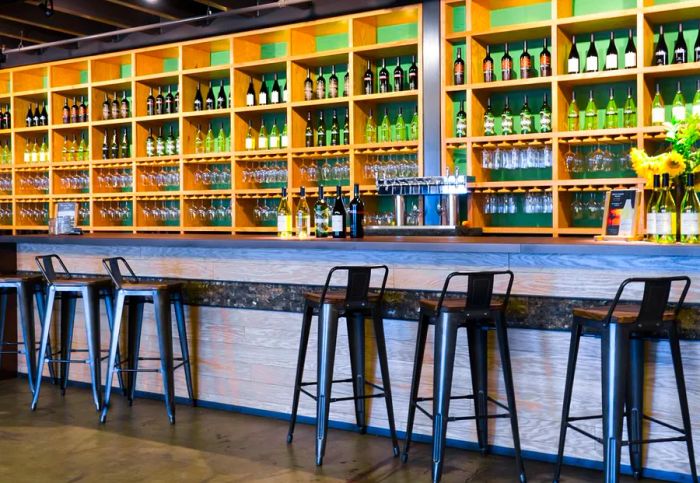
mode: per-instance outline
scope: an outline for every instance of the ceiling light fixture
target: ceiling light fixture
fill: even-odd
[[[39,7],[43,12],[46,17],[51,17],[54,13],[54,4],[53,0],[44,0],[40,3]]]

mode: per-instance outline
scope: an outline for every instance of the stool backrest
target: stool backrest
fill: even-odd
[[[489,310],[492,304],[494,283],[497,276],[503,276],[508,278],[507,288],[503,298],[502,311],[505,312],[508,304],[514,278],[513,271],[507,271],[460,272],[454,272],[448,275],[442,289],[437,308],[437,313],[441,312],[444,300],[450,290],[450,286],[453,279],[458,278],[467,278],[467,289],[465,299],[465,310]]]
[[[55,254],[36,256],[35,260],[40,269],[41,272],[48,284],[54,283],[57,280],[59,275],[64,278],[70,279],[72,276],[59,256]],[[54,265],[54,261],[57,262],[61,269],[60,273],[57,272]]]
[[[124,281],[124,276],[122,273],[120,265],[122,265],[129,273],[128,277],[132,278],[135,283],[138,283],[139,279],[126,260],[122,257],[114,257],[108,258],[102,260],[103,265],[118,290],[121,288]]]
[[[382,303],[388,274],[388,268],[385,264],[375,266],[336,266],[330,270],[321,295],[320,303],[323,304],[334,275],[338,272],[347,272],[347,279],[344,306],[349,309],[355,309],[366,308],[372,305],[369,300],[369,292],[371,288],[371,284],[372,274],[377,271],[382,272],[382,282],[379,288],[378,303]]]
[[[674,284],[682,284],[681,294],[675,304],[673,321],[677,320],[678,315],[683,305],[692,280],[686,276],[677,276],[675,277],[665,277],[633,278],[628,279],[622,282],[611,305],[605,320],[610,320],[622,297],[626,288],[631,285],[643,285],[643,293],[640,305],[640,310],[636,322],[638,324],[656,324],[664,321],[664,314],[668,309],[671,290]]]

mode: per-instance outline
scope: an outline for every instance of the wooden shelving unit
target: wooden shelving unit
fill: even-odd
[[[663,128],[651,125],[650,111],[656,83],[660,83],[669,121],[676,81],[680,79],[686,102],[692,102],[696,79],[700,78],[700,62],[659,67],[652,65],[653,50],[656,43],[659,25],[664,25],[667,45],[672,49],[677,33],[678,22],[683,23],[686,42],[694,45],[700,11],[700,2],[693,0],[675,2],[650,0],[528,0],[501,2],[495,0],[442,0],[442,58],[443,168],[466,170],[477,179],[472,215],[472,225],[483,227],[486,233],[569,235],[599,234],[600,228],[576,225],[570,210],[575,191],[597,192],[620,186],[643,187],[644,181],[628,171],[624,177],[616,173],[607,178],[575,178],[566,168],[566,156],[570,149],[593,149],[598,146],[610,146],[614,149],[640,147],[655,152],[664,142]],[[550,226],[493,226],[491,217],[484,212],[486,196],[503,189],[522,193],[532,189],[550,189],[554,200]],[[504,96],[509,96],[511,108],[516,119],[522,103],[522,96],[528,93],[530,109],[537,119],[543,92],[547,95],[552,114],[552,132],[545,134],[483,136],[483,117],[488,97],[494,101],[494,114],[498,117]],[[631,88],[637,108],[637,124],[634,128],[600,129],[589,131],[567,131],[567,111],[574,92],[582,116],[589,89],[593,90],[601,121],[609,87],[615,87],[620,122],[627,87]],[[484,150],[540,147],[552,147],[552,173],[544,179],[520,179],[492,180],[493,171],[482,168]],[[580,56],[584,62],[590,33],[594,33],[599,58],[604,58],[610,31],[614,33],[620,64],[624,56],[628,29],[632,29],[637,53],[637,68],[566,75],[566,61],[575,35]],[[527,40],[535,69],[539,69],[539,54],[545,37],[552,57],[552,75],[547,77],[517,78],[509,81],[500,81],[500,60],[504,43],[508,42],[517,75],[523,42]],[[460,100],[464,100],[467,117],[467,137],[454,138],[454,121]],[[488,44],[496,65],[497,82],[484,83],[482,63]],[[459,47],[465,62],[465,85],[453,85],[453,63]]]
[[[422,140],[379,144],[364,144],[364,125],[369,111],[404,108],[404,119],[408,126],[415,106],[422,120],[422,89],[378,95],[363,95],[362,79],[368,60],[375,68],[384,57],[391,72],[397,56],[407,73],[413,55],[422,69],[421,8],[419,4],[218,37],[0,71],[0,106],[11,105],[12,128],[0,131],[0,145],[10,141],[13,163],[0,166],[0,176],[12,176],[13,192],[0,192],[0,230],[16,232],[47,231],[46,219],[58,201],[80,202],[79,224],[85,231],[271,233],[276,230],[274,219],[262,222],[254,216],[259,206],[275,207],[283,184],[295,198],[304,184],[313,203],[319,183],[303,178],[300,165],[343,159],[349,164],[349,176],[343,182],[343,192],[348,194],[353,183],[369,184],[361,166],[372,156],[411,154],[421,161]],[[318,113],[323,110],[328,130],[334,108],[342,122],[348,112],[350,133],[344,145],[306,148],[303,140],[307,113],[311,111],[315,126]],[[303,83],[309,68],[314,82],[321,66],[327,80],[334,65],[343,93],[345,72],[351,72],[347,97],[303,101]],[[280,131],[287,125],[289,144],[285,149],[245,151],[245,137],[250,120],[255,137],[263,121],[269,133],[274,118]],[[264,78],[270,90],[275,73],[282,88],[286,85],[288,102],[264,106],[245,107],[245,97],[251,78],[257,94]],[[146,142],[149,130],[167,135],[170,129],[179,137],[180,155],[146,157]],[[198,126],[205,134],[211,122],[215,135],[221,125],[226,133],[226,148],[219,153],[195,154],[194,139]],[[193,112],[193,102],[198,84],[205,97],[211,81],[216,94],[222,82],[229,102],[226,109]],[[148,117],[145,100],[152,89],[154,97],[159,91],[178,93],[179,112]],[[281,165],[287,172],[287,182],[261,183],[243,177],[245,169],[266,164]],[[62,125],[62,109],[66,99],[71,105],[74,96],[88,103],[89,122]],[[64,142],[82,134],[88,143],[89,156],[83,161],[61,161]],[[110,144],[115,131],[119,143],[125,129],[130,143],[128,157],[102,160],[102,144],[106,135]],[[50,159],[44,163],[23,163],[25,145],[46,136]],[[102,120],[102,105],[105,97],[129,100],[130,111],[125,118]],[[24,127],[25,114],[30,105],[46,102],[50,123],[45,127]],[[62,178],[78,171],[89,177],[89,190],[64,189]],[[48,191],[20,188],[21,179],[45,175],[49,181]],[[177,173],[170,186],[157,189],[147,178]],[[12,209],[12,222],[7,224],[1,210]],[[378,206],[378,200],[368,200],[368,206]],[[377,198],[370,190],[367,196]]]

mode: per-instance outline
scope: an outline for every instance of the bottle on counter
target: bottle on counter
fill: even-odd
[[[364,204],[360,197],[359,184],[354,184],[354,196],[349,205],[350,229],[350,238],[364,238]]]
[[[658,240],[657,222],[658,204],[660,197],[660,189],[661,179],[660,175],[656,174],[653,177],[653,190],[647,203],[646,224],[646,240],[652,242],[657,242]]]
[[[676,216],[676,204],[670,189],[670,181],[668,173],[663,173],[661,179],[661,190],[657,206],[657,218],[656,222],[657,238],[658,243],[667,244],[672,244],[676,242],[676,226],[677,221]]]
[[[283,187],[281,190],[281,197],[277,212],[277,230],[279,238],[291,238],[293,234],[292,217],[292,212],[287,197],[287,188]]]
[[[300,189],[300,199],[296,211],[296,225],[298,238],[303,239],[308,239],[311,235],[310,212],[306,197],[306,191],[304,185]]]
[[[695,244],[700,243],[700,201],[695,190],[693,173],[687,173],[686,177],[685,192],[681,203],[680,220],[681,224],[680,229],[681,237],[680,239],[681,243],[691,243]]]
[[[324,187],[321,185],[318,192],[318,199],[314,206],[314,214],[315,234],[317,238],[328,238],[331,234],[331,210],[324,197]]]
[[[346,238],[347,234],[347,220],[346,211],[342,197],[342,190],[339,184],[336,188],[336,196],[331,217],[331,229],[333,238]]]

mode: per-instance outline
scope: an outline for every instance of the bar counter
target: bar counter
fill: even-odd
[[[100,260],[109,256],[124,256],[141,277],[184,281],[190,343],[194,365],[196,398],[202,403],[284,418],[290,411],[301,321],[302,293],[323,284],[331,266],[345,264],[388,264],[389,270],[385,326],[398,430],[404,430],[415,343],[418,299],[436,295],[450,271],[510,269],[516,274],[508,317],[521,438],[526,457],[551,460],[556,451],[569,339],[569,328],[572,307],[598,305],[613,297],[621,281],[632,276],[690,275],[693,282],[682,317],[682,346],[691,414],[700,414],[700,348],[694,341],[700,338],[700,247],[678,245],[661,246],[644,243],[596,242],[590,239],[430,237],[370,237],[363,240],[283,240],[271,237],[198,235],[102,235],[72,236],[29,235],[0,237],[6,251],[16,250],[18,271],[37,271],[34,255],[57,252],[74,274],[104,274]],[[647,342],[647,405],[650,415],[680,425],[668,342]],[[571,415],[600,413],[600,340],[587,337],[582,343]],[[683,481],[689,471],[680,442],[651,446],[644,462],[649,475]],[[572,431],[567,438],[566,454],[568,463],[599,467],[603,448]],[[470,392],[466,336],[460,333],[453,393]],[[473,423],[453,423],[447,431],[453,445],[474,448],[476,437]],[[510,429],[504,419],[491,422],[490,441],[495,451],[508,452],[512,444]],[[498,398],[504,397],[493,335],[489,336],[490,389]],[[331,418],[339,428],[355,421],[351,402],[332,405]],[[369,403],[371,432],[386,433],[387,422],[383,404]],[[345,330],[338,334],[337,377],[350,373]],[[143,339],[144,351],[157,352],[156,334],[148,308]],[[160,393],[159,376],[146,374],[139,381],[139,391]],[[426,361],[421,395],[429,396],[432,361]],[[303,397],[299,415],[309,418],[316,414],[313,401]],[[426,417],[417,417],[415,433],[429,435],[432,428]],[[307,358],[305,381],[315,379],[315,357]],[[89,381],[87,370],[77,367],[70,374],[77,381]],[[471,412],[470,401],[455,401],[454,413]],[[370,376],[378,380],[379,367],[373,359],[367,363]],[[177,373],[176,394],[185,395],[184,379]],[[75,346],[83,345],[82,326],[78,320]],[[653,437],[667,435],[665,428],[652,425]],[[103,316],[102,348],[107,347],[106,320]],[[600,436],[600,425],[593,422],[585,428]],[[695,418],[694,434],[700,434],[700,422]],[[333,387],[341,396],[351,389]],[[311,352],[315,346],[315,328],[312,328]],[[280,434],[277,444],[284,444],[286,434]],[[369,344],[373,338],[372,330],[367,331]],[[623,451],[623,466],[629,459]],[[427,341],[432,346],[432,330]]]

